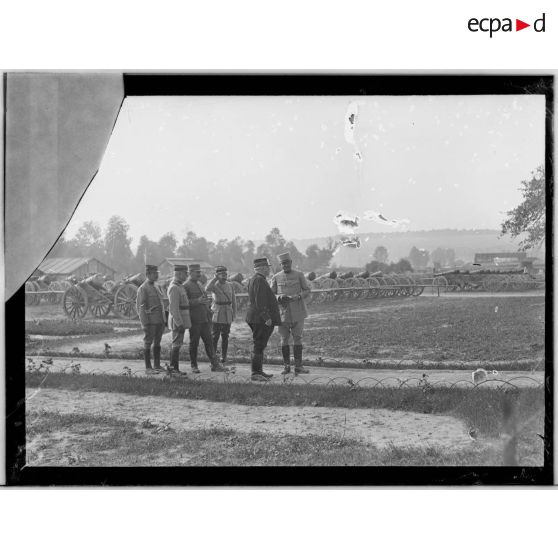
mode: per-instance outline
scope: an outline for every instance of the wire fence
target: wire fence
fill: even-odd
[[[421,377],[404,378],[389,376],[380,378],[369,376],[358,378],[342,375],[331,376],[325,375],[297,375],[291,374],[275,374],[265,383],[274,384],[323,385],[328,387],[335,386],[345,386],[350,389],[367,388],[421,388],[425,390],[440,388],[468,388],[475,389],[483,386],[501,389],[518,389],[524,387],[541,387],[545,382],[534,377],[525,375],[509,377],[491,378],[478,382],[472,380],[460,379],[456,381],[442,380],[430,380],[429,375],[423,373]],[[254,383],[249,374],[237,374],[235,365],[225,368],[225,372],[208,372],[202,371],[196,374],[191,373],[179,375],[168,369],[161,371],[158,375],[147,376],[144,367],[133,367],[126,365],[111,368],[90,366],[79,362],[71,362],[67,364],[56,364],[52,359],[36,360],[28,357],[26,367],[26,372],[42,373],[46,375],[50,373],[56,373],[137,377],[152,377],[162,379],[177,379],[196,382],[215,381],[234,383]]]

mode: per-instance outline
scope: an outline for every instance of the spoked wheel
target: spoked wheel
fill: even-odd
[[[88,297],[86,291],[82,288],[78,286],[73,286],[64,292],[62,304],[65,313],[71,320],[82,319],[86,315],[88,308]]]
[[[424,286],[420,285],[416,285],[413,287],[412,296],[419,296],[423,293],[424,289]]]
[[[445,292],[448,288],[448,281],[446,277],[442,276],[438,276],[433,278],[432,285],[432,293]]]
[[[110,312],[113,303],[109,300],[103,298],[98,300],[92,301],[90,304],[90,312],[94,317],[99,318],[103,318],[107,316]]]
[[[103,283],[103,287],[105,290],[110,292],[115,287],[116,283],[116,282],[112,280],[108,280]]]
[[[117,288],[114,298],[114,313],[119,317],[125,319],[137,319],[138,315],[136,309],[136,297],[138,288],[132,284],[124,284]]]

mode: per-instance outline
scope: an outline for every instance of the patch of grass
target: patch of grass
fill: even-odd
[[[350,389],[344,386],[259,384],[223,383],[208,381],[192,381],[176,379],[165,381],[155,378],[138,378],[122,376],[50,373],[27,372],[25,385],[29,388],[38,387],[81,391],[86,390],[101,392],[123,393],[139,396],[159,396],[183,399],[205,400],[255,406],[302,406],[348,408],[379,408],[422,413],[451,415],[462,420],[470,427],[485,435],[494,436],[503,431],[503,405],[511,399],[517,411],[518,424],[532,424],[534,428],[541,428],[540,421],[544,420],[544,389],[540,387],[524,388],[508,391],[486,388],[460,388],[438,387],[426,389],[418,387],[394,388],[366,388]]]
[[[356,310],[374,306],[374,302],[361,301],[312,307],[312,314],[307,320],[304,342],[307,352],[353,358],[421,358],[427,360],[501,360],[536,359],[544,356],[544,342],[545,330],[544,307],[541,297],[517,297],[465,298],[423,297],[401,300],[385,300],[377,304],[374,312],[350,312],[351,306]],[[330,329],[321,329],[325,326],[335,326]]]
[[[90,334],[86,338],[73,335],[58,339],[31,340],[26,338],[26,342],[25,346],[26,352],[29,356],[68,356],[68,350],[61,351],[58,347],[67,347],[70,343],[78,347],[80,343],[87,342],[88,344],[94,341],[99,341],[99,351],[95,353],[86,352],[79,354],[84,357],[88,357],[97,358],[101,356],[106,357],[102,349],[105,342],[110,342],[116,338],[122,338],[139,335],[137,328],[126,331],[113,332],[109,334],[103,333]],[[129,355],[132,358],[137,358],[137,354]],[[138,342],[138,349],[143,345]],[[116,358],[120,358],[119,354]]]
[[[27,431],[28,449],[27,461],[29,465],[122,466],[184,465],[199,466],[459,466],[500,465],[498,452],[491,448],[473,446],[467,450],[450,451],[431,446],[425,448],[379,447],[333,436],[307,436],[240,433],[227,429],[204,429],[195,431],[177,432],[171,429],[160,431],[131,422],[86,415],[50,413],[43,412],[29,414]],[[64,440],[72,439],[71,451],[64,444]]]
[[[111,324],[103,323],[93,323],[85,321],[59,320],[51,319],[43,319],[35,321],[25,321],[25,330],[28,335],[41,335],[64,336],[84,335],[106,333],[114,333],[114,328]]]

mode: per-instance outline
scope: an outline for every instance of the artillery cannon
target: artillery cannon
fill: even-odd
[[[147,279],[143,273],[139,273],[132,276],[129,276],[118,282],[110,282],[107,286],[107,281],[99,274],[93,275],[70,286],[63,294],[62,304],[65,314],[72,319],[83,319],[88,311],[96,318],[105,318],[111,311],[118,317],[124,319],[137,319],[136,301],[138,288]],[[167,294],[158,286],[165,301]]]
[[[519,269],[515,270],[505,270],[483,269],[473,270],[453,269],[434,274],[432,282],[433,287],[437,287],[449,291],[486,291],[490,292],[517,291],[524,291],[539,288],[543,283],[530,275]]]
[[[35,275],[31,276],[29,280],[25,282],[26,304],[31,305],[37,305],[44,301],[50,304],[58,303],[61,299],[65,287],[63,286],[62,282],[55,280],[50,275],[46,274],[41,276]]]

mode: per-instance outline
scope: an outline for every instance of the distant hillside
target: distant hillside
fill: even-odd
[[[379,246],[383,246],[388,250],[389,260],[394,261],[407,257],[413,245],[419,249],[427,249],[430,253],[437,248],[454,249],[456,258],[472,263],[475,252],[494,252],[519,251],[519,241],[511,240],[509,236],[499,238],[500,231],[496,230],[459,230],[447,229],[440,230],[376,233],[358,233],[361,243],[360,249],[343,248],[337,253],[332,262],[335,266],[361,267],[372,260],[374,251]],[[328,239],[323,237],[319,238],[294,240],[296,246],[303,253],[310,244],[325,245]],[[529,255],[540,258],[544,260],[544,244],[539,251],[529,251]],[[331,238],[338,240],[342,237],[338,235]]]

